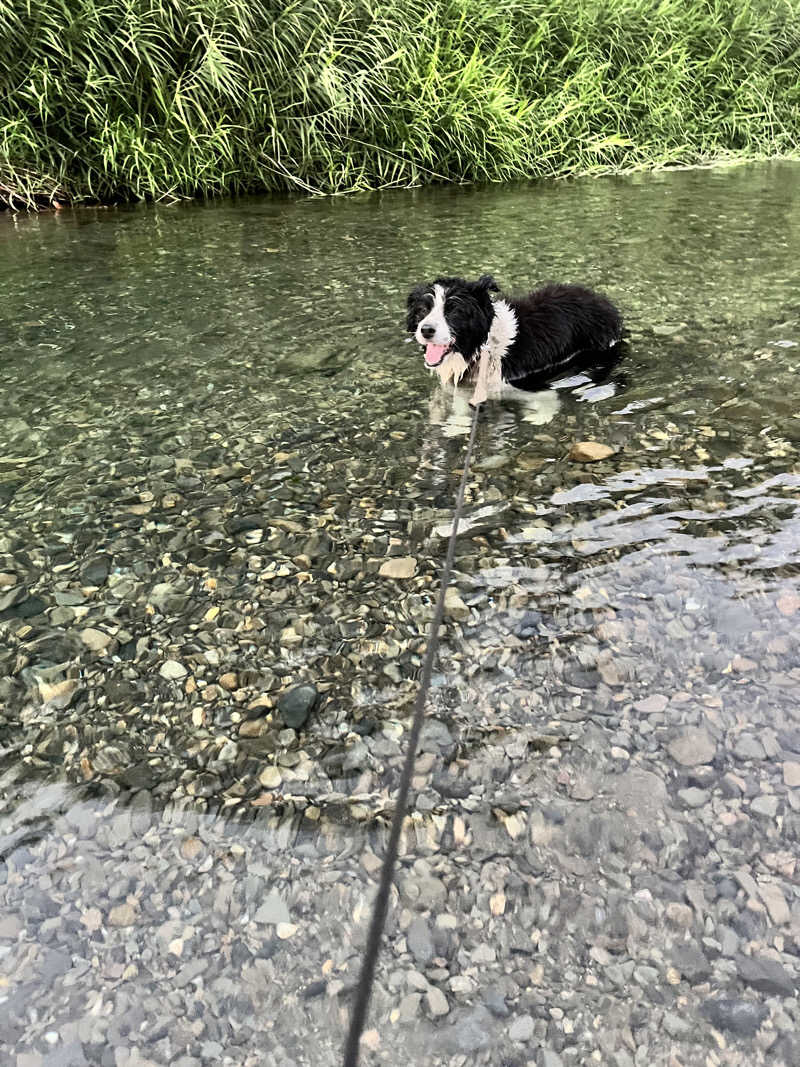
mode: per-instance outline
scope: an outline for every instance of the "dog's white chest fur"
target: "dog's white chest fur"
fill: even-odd
[[[502,359],[518,333],[518,324],[515,312],[505,300],[499,299],[494,302],[494,317],[486,340],[479,353],[476,387],[471,403],[476,404],[483,403],[488,397],[498,395],[502,387]],[[451,352],[437,369],[442,385],[446,384],[452,379],[456,387],[469,367],[459,352]]]
[[[491,356],[496,357],[501,360],[516,337],[518,330],[518,323],[516,314],[509,304],[503,299],[499,299],[494,302],[494,316],[484,348],[488,350]]]

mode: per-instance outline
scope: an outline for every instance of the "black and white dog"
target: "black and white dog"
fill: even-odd
[[[609,299],[582,286],[551,283],[522,297],[490,297],[500,290],[492,277],[486,274],[474,282],[448,276],[414,288],[408,298],[407,328],[425,349],[424,358],[427,367],[441,371],[448,360],[459,358],[455,378],[475,379],[481,361],[493,366],[495,375],[499,380],[527,389],[571,365],[587,365],[606,354],[622,338],[622,317]]]

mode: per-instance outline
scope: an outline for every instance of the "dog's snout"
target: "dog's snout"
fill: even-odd
[[[430,325],[424,325],[420,327],[420,331],[422,335],[425,339],[430,339],[434,337],[436,331],[434,326]]]

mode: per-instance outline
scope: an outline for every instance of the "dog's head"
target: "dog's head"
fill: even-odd
[[[490,292],[500,290],[491,276],[485,275],[473,282],[457,278],[441,278],[414,288],[408,298],[407,329],[425,349],[424,358],[427,366],[433,368],[439,365],[450,352],[458,352],[468,364],[475,359],[487,338],[494,314]]]

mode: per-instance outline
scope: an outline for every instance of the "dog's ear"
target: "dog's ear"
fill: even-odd
[[[493,277],[493,276],[487,274],[480,277],[476,284],[480,288],[484,289],[487,291],[499,292],[500,290],[498,285]]]

